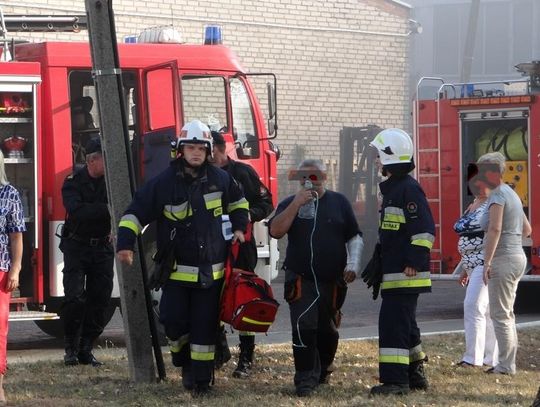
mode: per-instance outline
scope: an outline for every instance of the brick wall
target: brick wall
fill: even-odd
[[[167,0],[142,1],[114,0],[118,40],[126,35],[139,33],[145,27],[174,23],[181,32],[185,41],[192,43],[202,42],[204,24],[215,23],[223,25],[224,43],[235,50],[247,71],[272,71],[278,76],[279,135],[276,142],[283,152],[279,165],[280,177],[285,181],[280,184],[280,196],[291,192],[295,188],[285,183],[286,171],[303,157],[321,158],[331,164],[329,183],[337,187],[336,171],[339,154],[339,130],[345,126],[359,126],[373,123],[383,127],[407,127],[409,110],[407,82],[409,63],[408,57],[409,43],[407,19],[409,10],[389,0],[338,0],[329,2],[316,0],[269,0],[262,2],[255,0],[207,0],[203,1]],[[20,0],[15,7],[12,2],[0,1],[4,14],[51,14],[84,13],[83,3],[64,0]],[[56,40],[87,40],[87,33],[76,34],[22,34],[17,37]]]

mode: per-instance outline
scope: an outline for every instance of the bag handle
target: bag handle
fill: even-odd
[[[273,302],[278,305],[280,304],[266,292],[268,292],[269,284],[263,279],[262,278],[263,283],[264,281],[265,289],[264,289],[259,285],[255,283],[250,279],[246,279],[248,280],[245,280],[245,284],[246,284],[253,288],[260,294],[262,299]],[[249,273],[255,276],[257,275],[254,273]],[[245,275],[247,274],[245,273],[241,273]]]
[[[229,282],[232,274],[233,267],[233,263],[238,257],[239,249],[240,245],[237,241],[235,242],[230,244],[229,246],[228,255],[225,264],[225,266],[224,285],[228,285]]]
[[[240,243],[237,241],[234,242],[229,245],[229,254],[227,257],[225,268],[225,284],[229,281],[233,268],[233,263],[235,263],[238,258],[240,247]],[[246,231],[244,235],[246,242],[252,240],[252,235],[253,225],[250,221],[247,226]]]

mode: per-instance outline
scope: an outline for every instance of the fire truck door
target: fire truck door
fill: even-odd
[[[142,130],[139,161],[142,165],[138,169],[139,180],[142,182],[153,177],[166,168],[171,158],[171,143],[180,135],[181,125],[180,83],[178,72],[178,66],[176,60],[149,67],[143,70],[142,78],[143,82],[141,102],[143,106]]]

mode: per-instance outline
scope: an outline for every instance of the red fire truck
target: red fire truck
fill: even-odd
[[[469,164],[475,163],[479,156],[487,152],[500,151],[507,158],[507,169],[504,175],[505,182],[512,186],[522,200],[524,209],[533,227],[533,237],[524,239],[523,245],[528,257],[528,271],[521,282],[535,281],[535,285],[523,284],[538,289],[540,280],[540,233],[534,233],[540,229],[540,192],[533,181],[540,179],[540,116],[539,82],[540,62],[516,66],[521,72],[531,74],[530,79],[495,82],[450,84],[439,78],[423,78],[419,81],[416,94],[421,96],[414,102],[413,114],[414,120],[414,143],[416,147],[416,177],[424,187],[434,215],[437,227],[437,235],[432,256],[432,273],[442,275],[453,273],[460,260],[457,250],[458,235],[453,231],[454,223],[473,198],[467,188],[467,169]]]
[[[81,42],[44,42],[40,43],[19,43],[10,47],[8,42],[4,47],[4,57],[9,47],[13,61],[0,63],[0,144],[4,152],[8,178],[21,192],[28,230],[24,235],[24,254],[19,295],[13,298],[11,320],[35,320],[42,330],[53,335],[61,335],[60,323],[55,319],[63,297],[62,277],[63,259],[56,234],[65,217],[61,194],[62,181],[79,165],[84,164],[84,146],[87,139],[100,130],[89,45]],[[267,84],[269,113],[263,114],[253,84],[234,53],[226,46],[143,43],[119,44],[119,52],[125,102],[128,111],[131,145],[139,184],[155,175],[168,165],[170,157],[170,141],[177,136],[176,129],[189,120],[198,119],[208,124],[211,129],[222,132],[228,143],[228,154],[253,166],[276,200],[277,196],[276,163],[280,152],[269,139],[275,137],[276,121],[275,75],[269,74],[252,74],[271,78]],[[269,238],[265,225],[261,223],[254,228],[259,250],[258,273],[269,281],[277,275],[277,244]],[[116,285],[113,295],[115,299],[109,310],[110,317],[119,303],[119,291]],[[180,98],[175,97],[173,89],[180,89]],[[77,30],[85,17],[80,15]]]

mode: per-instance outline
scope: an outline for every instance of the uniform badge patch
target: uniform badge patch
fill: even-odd
[[[414,202],[409,202],[406,206],[407,211],[412,214],[414,214],[416,213],[418,208],[417,209],[417,204]]]

